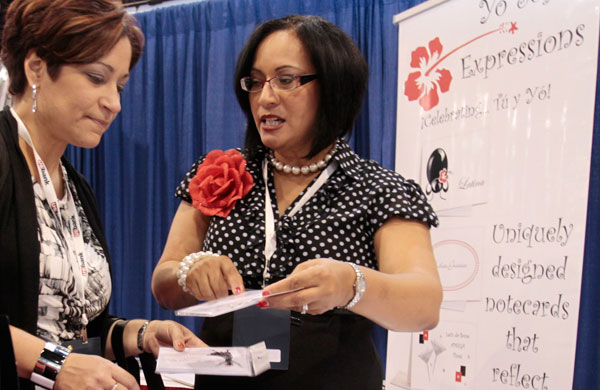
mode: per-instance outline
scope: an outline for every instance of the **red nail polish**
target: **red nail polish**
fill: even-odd
[[[264,301],[260,301],[257,305],[258,307],[263,308],[269,307],[269,303],[270,302],[262,300]]]
[[[241,292],[241,288],[239,287],[235,287],[234,292],[235,294],[239,294]]]
[[[262,296],[268,296],[272,293],[269,291],[265,290],[262,292]]]
[[[184,349],[185,348],[185,344],[180,342],[178,345],[178,346],[180,349]]]

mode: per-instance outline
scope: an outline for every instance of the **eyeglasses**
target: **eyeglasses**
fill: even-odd
[[[308,75],[286,75],[276,76],[268,80],[263,80],[253,77],[244,77],[240,79],[241,87],[243,90],[251,93],[260,92],[263,88],[265,83],[268,82],[273,89],[282,90],[292,90],[318,78],[317,74],[312,74]]]

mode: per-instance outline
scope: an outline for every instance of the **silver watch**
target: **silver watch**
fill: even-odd
[[[355,306],[359,302],[363,295],[366,290],[366,280],[364,275],[356,264],[352,263],[348,263],[354,270],[356,274],[356,278],[353,285],[355,294],[348,304],[341,308],[348,310]]]

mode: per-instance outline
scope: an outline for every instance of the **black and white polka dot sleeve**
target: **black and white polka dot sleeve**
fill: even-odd
[[[406,180],[400,175],[390,170],[382,169],[373,173],[374,179],[371,188],[372,192],[371,203],[369,209],[369,217],[372,227],[376,230],[391,217],[398,217],[426,222],[430,227],[439,225],[438,217],[429,203],[419,185],[412,180]]]
[[[183,179],[177,187],[175,192],[175,196],[187,202],[192,203],[191,197],[189,193],[189,186],[190,182],[196,174],[198,168],[204,160],[207,155],[202,155],[192,166],[190,170],[188,171]]]

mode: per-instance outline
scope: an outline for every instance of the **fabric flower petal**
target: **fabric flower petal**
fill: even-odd
[[[208,216],[227,217],[235,206],[236,202],[247,194],[254,184],[254,180],[246,168],[246,161],[239,151],[232,149],[227,151],[215,150],[208,153],[190,183],[189,188],[193,206]]]

